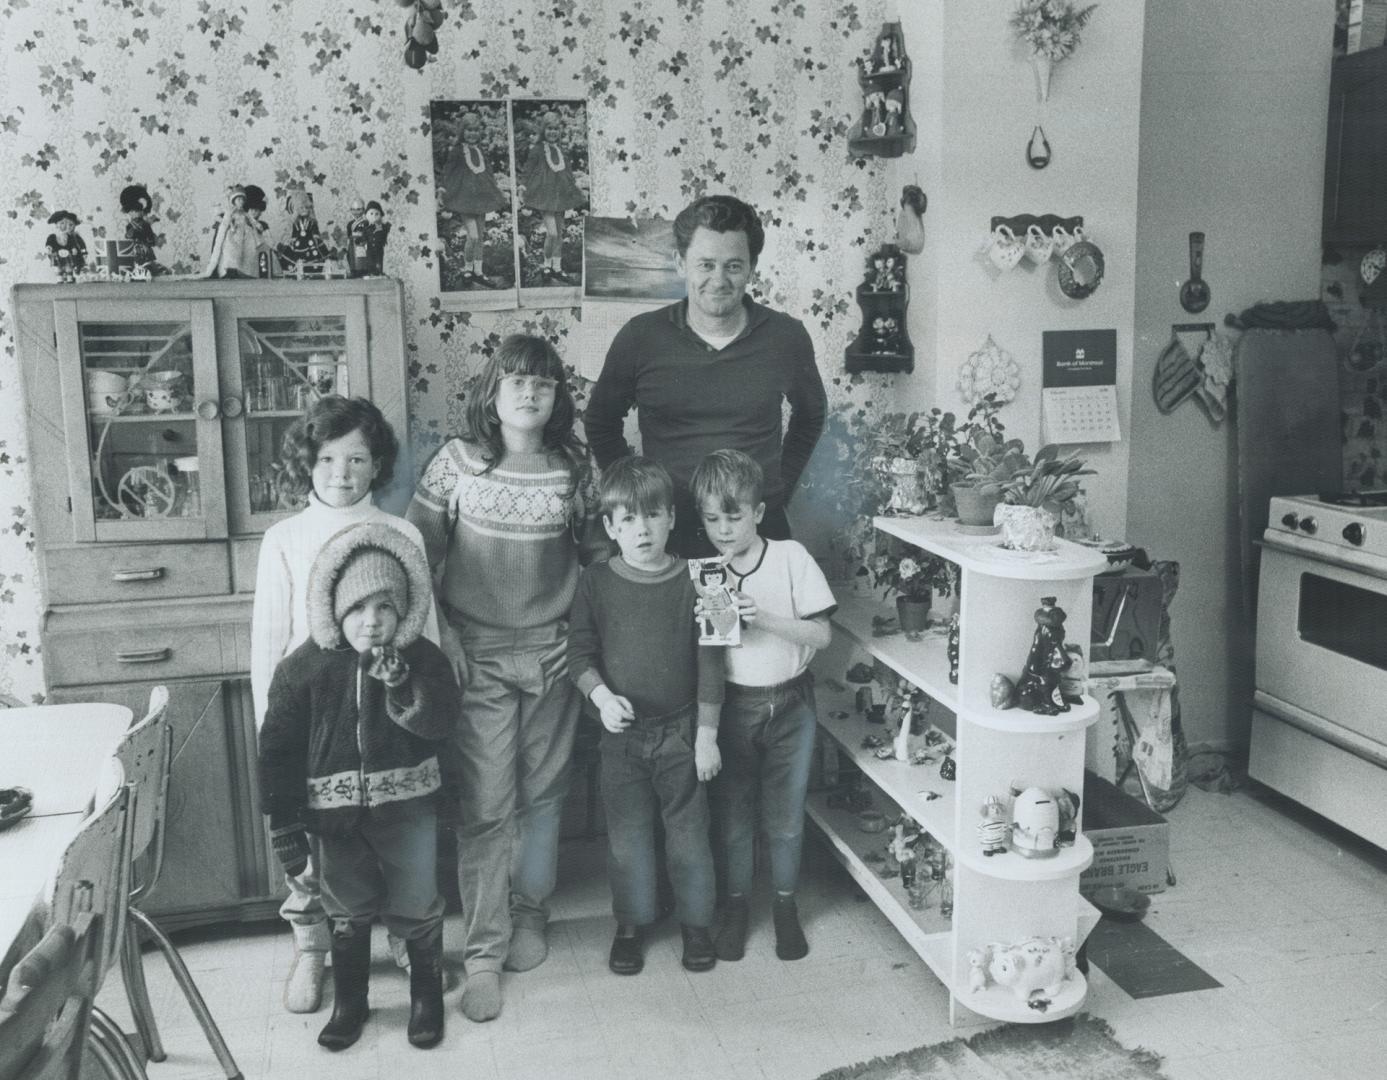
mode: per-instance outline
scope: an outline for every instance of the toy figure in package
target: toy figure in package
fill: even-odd
[[[700,628],[699,645],[740,646],[740,620],[733,591],[728,583],[728,570],[721,556],[688,560],[689,572],[699,599],[696,611]]]

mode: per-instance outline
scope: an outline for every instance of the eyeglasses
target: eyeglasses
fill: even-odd
[[[513,392],[527,392],[537,396],[550,395],[556,392],[557,384],[556,380],[540,376],[507,375],[502,380]]]

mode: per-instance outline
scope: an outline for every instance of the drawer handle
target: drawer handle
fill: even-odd
[[[136,664],[163,662],[171,658],[172,651],[170,647],[161,648],[130,652],[116,653],[116,660],[121,663]]]
[[[150,581],[162,579],[166,570],[163,566],[141,569],[126,569],[114,571],[111,576],[113,581],[123,583],[127,582]]]

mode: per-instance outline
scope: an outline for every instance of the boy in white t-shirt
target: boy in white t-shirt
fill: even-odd
[[[784,960],[800,959],[809,952],[795,903],[802,845],[805,799],[817,727],[817,715],[809,662],[830,640],[829,616],[837,605],[822,573],[805,548],[794,540],[766,540],[756,533],[764,511],[762,469],[741,451],[721,450],[708,455],[694,471],[690,487],[708,538],[726,560],[743,624],[741,647],[727,649],[727,685],[718,738],[723,765],[711,788],[717,850],[724,875],[726,907],[716,940],[717,958],[734,962],[744,955],[749,919],[748,899],[752,882],[756,806],[769,843],[777,956]]]

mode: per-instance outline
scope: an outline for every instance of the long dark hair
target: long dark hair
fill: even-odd
[[[513,374],[538,376],[554,380],[556,384],[552,413],[544,428],[542,442],[544,449],[563,459],[570,472],[570,493],[577,488],[588,465],[587,448],[574,431],[577,411],[561,358],[551,343],[539,336],[516,334],[504,338],[477,377],[466,407],[466,438],[481,448],[486,464],[484,471],[489,471],[499,463],[505,452],[500,421],[494,404],[501,378]]]
[[[312,472],[322,445],[360,430],[371,454],[379,468],[370,486],[372,492],[385,488],[391,483],[399,450],[398,439],[390,423],[373,403],[363,397],[347,398],[337,395],[327,395],[312,403],[301,418],[293,423],[284,435],[281,451],[282,467],[276,483],[282,497],[289,505],[302,505],[312,488]]]

